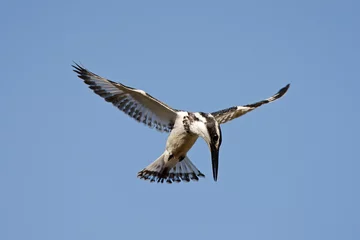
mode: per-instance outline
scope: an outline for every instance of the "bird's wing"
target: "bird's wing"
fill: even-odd
[[[241,116],[263,105],[274,101],[282,97],[287,91],[290,85],[291,84],[288,84],[277,92],[276,94],[269,98],[252,104],[248,104],[243,106],[238,106],[232,107],[215,112],[211,113],[215,118],[218,122],[220,124],[222,124],[232,120]]]
[[[110,102],[120,110],[127,114],[138,121],[142,122],[152,128],[154,127],[159,131],[170,132],[173,127],[177,114],[176,110],[172,108],[148,94],[142,90],[132,88],[119,83],[117,83],[99,76],[89,71],[83,67],[75,63],[71,67],[73,67],[79,78],[83,79],[85,83],[89,85],[89,88],[108,102]]]

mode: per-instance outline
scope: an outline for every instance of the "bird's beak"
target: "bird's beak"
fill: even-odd
[[[218,164],[219,152],[219,148],[216,147],[215,144],[210,144],[210,146],[212,162],[213,175],[214,181],[217,181],[218,171]]]

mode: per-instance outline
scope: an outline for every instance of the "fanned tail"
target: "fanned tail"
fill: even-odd
[[[182,160],[178,162],[175,166],[170,169],[166,166],[165,162],[162,155],[156,160],[154,162],[138,173],[138,178],[146,180],[150,180],[150,182],[157,182],[163,183],[164,181],[168,183],[185,181],[183,182],[198,181],[200,177],[205,177],[205,175],[199,171],[196,167],[190,160],[187,156]]]

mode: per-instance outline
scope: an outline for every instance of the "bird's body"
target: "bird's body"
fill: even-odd
[[[199,137],[195,134],[186,132],[184,129],[181,129],[182,125],[175,125],[173,130],[170,134],[167,140],[166,145],[166,151],[167,151],[172,155],[173,155],[174,159],[178,159],[182,157],[182,156],[186,156],[187,153],[192,147],[195,143],[198,138]]]
[[[173,128],[168,137],[166,145],[166,150],[171,152],[174,156],[174,157],[178,157],[185,156],[188,151],[189,151],[196,141],[198,137],[198,135],[191,133],[190,130],[186,130],[184,126],[184,122],[187,121],[189,114],[188,112],[179,112]]]
[[[204,175],[195,166],[186,155],[195,143],[198,137],[202,137],[207,143],[211,152],[212,163],[214,180],[217,181],[218,167],[218,158],[222,137],[220,125],[226,122],[243,115],[262,105],[273,101],[283,96],[289,87],[289,85],[283,88],[275,95],[267,99],[248,105],[233,107],[216,112],[211,113],[195,112],[191,112],[176,110],[161,102],[142,90],[136,89],[108,80],[97,75],[76,64],[75,63],[74,70],[94,92],[126,113],[131,117],[151,127],[155,127],[159,131],[171,132],[170,133],[166,143],[165,151],[152,163],[138,173],[139,178],[147,180],[161,182],[165,181],[169,183],[174,182],[197,180]]]

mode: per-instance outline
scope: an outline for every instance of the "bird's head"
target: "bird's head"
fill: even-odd
[[[214,180],[217,181],[218,172],[218,168],[219,150],[221,145],[222,139],[221,129],[219,124],[211,114],[201,113],[196,113],[195,115],[197,118],[197,123],[192,125],[191,131],[197,134],[205,140],[208,145],[211,152],[213,175]]]

